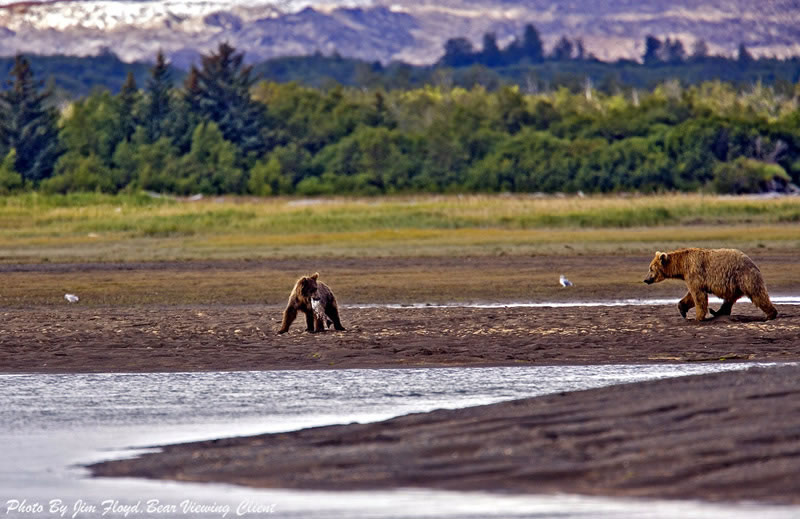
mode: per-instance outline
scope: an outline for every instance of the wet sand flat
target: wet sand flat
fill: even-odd
[[[535,256],[337,259],[323,262],[319,260],[219,261],[150,263],[26,264],[0,266],[0,372],[119,372],[357,368],[550,364],[594,364],[717,361],[800,361],[800,305],[777,305],[781,316],[765,323],[763,314],[749,303],[736,304],[732,316],[701,322],[682,319],[675,306],[686,290],[683,282],[671,281],[649,286],[642,283],[650,259],[638,255],[570,256]],[[318,270],[337,295],[346,331],[309,334],[299,318],[286,335],[276,336],[286,299],[297,276]],[[625,307],[507,308],[425,307],[425,303],[486,303],[591,301],[659,297],[675,304]],[[800,294],[800,274],[793,254],[769,252],[756,256],[772,294]],[[563,290],[558,284],[558,272],[566,272],[576,286]],[[65,291],[80,295],[80,302],[71,306],[63,298]],[[414,308],[388,308],[386,303],[424,303]]]
[[[686,289],[679,281],[646,286],[642,283],[650,258],[637,255],[436,258],[300,260],[0,265],[0,373],[142,372],[524,365],[777,361],[800,361],[800,306],[778,304],[779,318],[769,321],[749,303],[736,304],[732,315],[703,322],[682,319],[675,305]],[[798,502],[800,368],[789,367],[655,382],[546,397],[484,407],[406,416],[376,424],[327,427],[281,434],[167,447],[164,453],[95,466],[95,474],[231,483],[263,487],[358,489],[416,486],[450,489],[526,492],[575,492],[588,494]],[[339,298],[345,331],[308,334],[299,319],[287,335],[276,336],[286,298],[297,276],[319,270]],[[767,252],[755,256],[773,296],[800,294],[800,276],[794,254]],[[502,307],[502,303],[590,301],[654,297],[675,301],[668,305],[601,307]],[[437,307],[447,303],[500,303],[495,308]],[[565,290],[557,286],[558,273],[566,273],[576,286]],[[76,292],[82,300],[73,306],[62,299],[65,292]],[[423,303],[414,307],[386,307],[388,303]]]
[[[800,367],[790,366],[652,381],[513,401],[483,406],[408,415],[376,423],[321,427],[292,432],[167,446],[161,453],[148,454],[136,459],[107,462],[90,467],[95,476],[160,478],[199,482],[224,482],[252,486],[339,490],[405,487],[533,493],[565,492],[598,495],[800,503]]]
[[[74,305],[53,308],[9,309],[0,312],[0,372],[126,372],[361,368],[569,364],[599,364],[725,361],[800,361],[800,305],[777,305],[781,315],[773,321],[763,321],[763,314],[749,303],[736,305],[732,316],[701,322],[682,319],[674,305],[622,307],[511,308],[342,308],[343,323],[348,330],[309,334],[299,319],[285,335],[276,335],[283,308],[246,305],[85,308]]]

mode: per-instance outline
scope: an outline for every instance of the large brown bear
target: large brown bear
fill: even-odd
[[[773,319],[779,314],[771,302],[760,270],[749,257],[739,250],[731,249],[711,249],[689,248],[668,252],[657,252],[650,264],[649,273],[643,282],[650,284],[668,279],[684,279],[689,291],[678,304],[679,311],[685,319],[688,310],[696,306],[696,320],[704,320],[708,309],[708,294],[713,293],[724,301],[718,312],[711,310],[712,316],[730,315],[733,304],[742,296],[746,296],[767,315],[767,320]]]
[[[325,330],[326,320],[329,327],[332,322],[336,330],[344,330],[339,318],[337,302],[334,295],[327,285],[318,280],[319,272],[309,276],[303,276],[297,281],[290,295],[288,304],[283,314],[283,318],[279,334],[286,333],[297,315],[298,311],[305,313],[307,327],[307,331],[313,333]]]

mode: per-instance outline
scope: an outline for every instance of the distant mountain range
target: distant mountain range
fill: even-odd
[[[520,34],[529,22],[539,30],[548,50],[560,36],[582,40],[586,51],[603,60],[639,59],[644,51],[644,38],[649,34],[661,38],[679,38],[689,52],[697,40],[703,40],[712,54],[732,55],[743,42],[754,56],[800,56],[800,3],[796,0],[622,0],[610,3],[593,0],[444,0],[433,2],[422,0],[380,0],[282,1],[252,0],[248,3],[214,0],[118,1],[108,0],[60,0],[44,2],[21,2],[0,7],[0,56],[18,53],[90,55],[111,51],[126,61],[151,60],[160,47],[178,67],[184,67],[225,40],[244,52],[251,63],[278,56],[338,53],[343,56],[385,62],[400,60],[415,64],[433,63],[442,55],[444,43],[450,38],[466,36],[480,49],[483,33],[494,32],[501,47]]]

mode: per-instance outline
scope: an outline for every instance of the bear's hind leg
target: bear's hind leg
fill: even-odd
[[[344,331],[345,329],[341,323],[340,318],[338,312],[338,308],[334,301],[334,303],[329,305],[326,309],[326,314],[330,319],[333,323],[335,330]]]
[[[776,318],[778,314],[777,310],[771,302],[766,290],[760,290],[759,292],[747,295],[751,300],[753,304],[763,311],[766,315],[766,320],[771,320]]]
[[[734,299],[724,299],[723,303],[720,308],[716,311],[710,308],[709,311],[714,317],[723,316],[727,316],[731,315],[732,308],[738,298]]]
[[[679,311],[684,319],[686,317],[688,311],[695,306],[695,302],[692,296],[691,292],[687,292],[687,294],[679,301],[678,306]]]

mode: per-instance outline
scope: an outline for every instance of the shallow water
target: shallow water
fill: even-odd
[[[265,432],[275,432],[325,424],[372,421],[408,413],[489,403],[510,399],[657,378],[743,368],[739,365],[572,366],[477,368],[132,374],[0,375],[0,483],[0,515],[8,517],[59,517],[62,506],[66,517],[148,517],[216,517],[259,516],[325,518],[474,517],[633,517],[746,517],[779,518],[800,516],[800,508],[757,506],[724,506],[685,502],[644,501],[563,496],[501,496],[488,494],[411,490],[380,492],[352,492],[262,491],[223,485],[203,485],[121,479],[91,479],[80,465],[94,461],[135,454],[136,449],[159,444]],[[15,501],[32,512],[13,511]],[[140,509],[124,508],[139,502]],[[207,507],[204,514],[192,506]]]
[[[501,303],[456,303],[434,304],[421,303],[411,304],[374,304],[352,305],[341,305],[345,308],[468,308],[537,308],[554,307],[558,308],[579,307],[598,307],[670,305],[679,303],[677,298],[651,298],[647,299],[619,299],[588,301],[519,302]],[[800,305],[800,296],[777,296],[771,298],[772,303],[786,305]],[[713,296],[708,299],[710,303],[721,304],[722,300]],[[736,304],[752,304],[748,298],[742,298]]]

